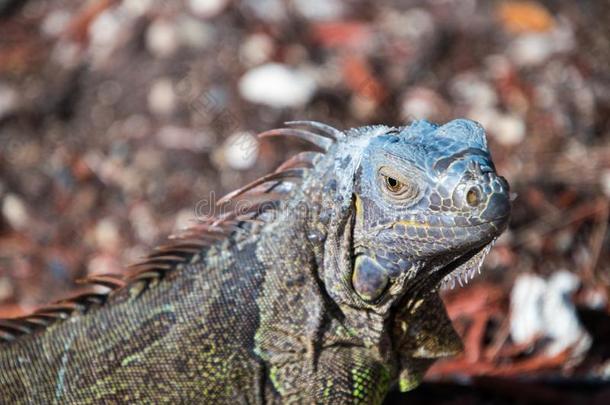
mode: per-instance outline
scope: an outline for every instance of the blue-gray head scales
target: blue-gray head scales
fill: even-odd
[[[408,291],[413,295],[435,290],[442,284],[472,277],[494,241],[506,228],[510,212],[509,189],[507,181],[497,173],[491,158],[483,128],[474,121],[459,119],[440,126],[422,120],[400,128],[374,126],[352,129],[346,133],[345,141],[336,143],[332,161],[328,162],[325,172],[336,174],[328,181],[325,207],[335,207],[326,241],[323,276],[326,288],[335,301],[357,307],[367,307],[381,314]]]

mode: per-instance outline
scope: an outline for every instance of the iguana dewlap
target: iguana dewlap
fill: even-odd
[[[89,282],[109,287],[108,294],[88,293],[46,307],[26,317],[0,322],[0,404],[163,403],[380,403],[393,384],[405,391],[416,386],[433,360],[456,353],[462,348],[437,294],[440,284],[472,276],[492,244],[506,227],[510,211],[507,182],[495,172],[482,127],[470,120],[454,120],[440,127],[421,120],[400,128],[373,126],[341,131],[316,122],[292,122],[286,128],[262,133],[262,138],[283,135],[305,139],[318,151],[301,153],[285,162],[278,170],[228,195],[219,203],[237,207],[201,223],[150,255],[127,280],[116,276],[94,276]]]

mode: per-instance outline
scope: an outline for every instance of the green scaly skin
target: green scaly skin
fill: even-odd
[[[392,385],[404,390],[415,388],[434,359],[458,353],[462,348],[437,293],[438,285],[479,265],[493,240],[504,230],[508,215],[508,187],[494,172],[480,128],[462,119],[438,128],[422,121],[405,128],[365,127],[344,133],[316,123],[307,123],[324,136],[281,130],[267,135],[285,134],[309,139],[327,153],[301,155],[302,159],[286,165],[287,171],[254,190],[245,190],[232,196],[260,196],[271,203],[257,207],[254,221],[219,220],[217,226],[206,223],[147,261],[141,273],[104,297],[90,295],[39,311],[31,317],[0,323],[5,342],[0,344],[0,402],[8,404],[165,403],[381,403]],[[388,178],[395,173],[407,196],[388,191]],[[441,216],[452,219],[451,231],[434,227]],[[465,197],[467,192],[458,180],[478,189],[478,199]],[[225,238],[211,243],[204,235],[217,235],[222,227]],[[459,217],[474,221],[461,233]],[[289,179],[300,176],[302,180],[297,186]],[[450,191],[454,202],[443,203]],[[436,192],[443,201],[436,207]],[[61,314],[68,314],[66,319],[54,321]]]

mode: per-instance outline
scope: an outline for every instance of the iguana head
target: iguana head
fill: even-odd
[[[335,215],[336,223],[329,227],[324,274],[327,287],[335,300],[354,306],[369,308],[381,314],[386,313],[391,305],[409,292],[414,299],[416,294],[436,289],[441,281],[460,276],[475,261],[480,262],[486,247],[497,238],[507,225],[510,209],[508,182],[496,173],[481,126],[472,121],[461,119],[439,126],[420,120],[404,128],[370,127],[352,130],[344,144],[338,144],[334,160],[334,173],[351,172],[347,180],[339,182],[334,199],[341,195],[348,209]],[[342,237],[333,239],[333,233]]]
[[[472,121],[458,120],[438,128],[421,120],[410,127],[374,137],[365,148],[355,181],[355,202],[356,220],[353,236],[354,267],[351,279],[354,291],[364,301],[370,303],[382,302],[385,296],[400,295],[405,286],[398,283],[419,275],[438,281],[456,269],[449,265],[480,250],[496,238],[505,228],[510,210],[507,181],[496,174],[486,143],[483,129]]]

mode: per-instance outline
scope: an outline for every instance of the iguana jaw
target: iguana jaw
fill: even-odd
[[[479,249],[475,249],[446,266],[438,272],[440,276],[444,275],[440,283],[440,289],[450,288],[453,289],[457,283],[461,286],[465,285],[475,277],[476,273],[480,274],[483,262],[489,252],[498,238],[494,238],[493,240]]]
[[[493,246],[497,238],[493,238],[492,240],[482,244],[469,250],[465,253],[454,257],[448,262],[441,262],[433,264],[423,271],[421,275],[425,280],[425,287],[419,289],[419,293],[426,293],[429,291],[434,291],[448,287],[454,288],[456,280],[461,285],[465,284],[474,277],[475,273],[480,272],[481,267],[485,258]]]

